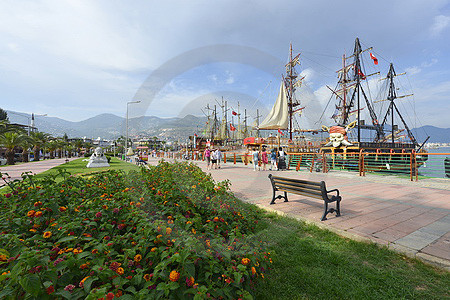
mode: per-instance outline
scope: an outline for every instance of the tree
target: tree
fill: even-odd
[[[31,141],[30,137],[22,132],[18,131],[19,132],[7,132],[0,135],[0,145],[6,148],[6,154],[7,164],[13,165],[14,164],[14,160],[15,148],[21,146],[27,140]]]
[[[6,111],[0,108],[0,121],[4,121],[2,120],[8,121],[8,116]]]
[[[40,157],[40,152],[46,142],[49,140],[50,136],[49,134],[41,132],[32,132],[31,135],[33,141],[34,161],[39,161]]]

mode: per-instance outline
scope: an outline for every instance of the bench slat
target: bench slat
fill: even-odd
[[[322,190],[321,186],[315,185],[311,185],[302,183],[285,181],[279,180],[274,180],[275,185],[284,185],[293,186],[301,188],[303,188],[311,190],[318,191],[318,192]]]
[[[303,180],[298,179],[286,178],[282,177],[272,176],[272,178],[276,183],[276,181],[293,182],[297,183],[310,185],[315,186],[321,186],[321,183],[319,182],[315,182]]]
[[[298,188],[287,186],[281,186],[277,188],[279,189],[277,190],[283,191],[287,191],[298,194],[302,194],[316,198],[318,198],[323,199],[322,195],[323,194],[319,192],[315,192],[310,190]]]

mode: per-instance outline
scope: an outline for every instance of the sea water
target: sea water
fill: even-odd
[[[439,178],[445,177],[444,160],[448,157],[450,160],[450,155],[429,155],[427,160],[425,164],[419,168],[419,175],[423,176],[434,177],[441,177]],[[450,147],[440,147],[442,148],[430,149],[426,149],[430,153],[450,153]]]

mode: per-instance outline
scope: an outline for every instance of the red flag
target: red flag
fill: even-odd
[[[370,57],[373,61],[375,65],[378,65],[378,60],[373,54],[369,52],[370,56]]]
[[[234,111],[232,111],[232,114],[236,116],[238,114]]]
[[[360,79],[364,79],[362,80],[366,79],[366,77],[359,68],[358,70],[358,75],[362,78]]]
[[[198,134],[194,133],[194,136],[197,137],[197,135]]]
[[[284,135],[284,133],[281,133],[283,132],[279,129],[278,128],[278,133],[282,135]]]
[[[236,129],[230,122],[230,129],[231,131],[235,131]]]

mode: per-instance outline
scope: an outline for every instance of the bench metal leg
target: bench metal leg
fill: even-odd
[[[336,208],[337,209],[333,208],[328,209],[328,202],[324,201],[325,202],[324,207],[324,212],[322,216],[321,221],[327,220],[326,216],[327,216],[328,213],[331,213],[336,212],[336,217],[339,217],[340,215],[340,203],[341,199],[337,199],[339,200],[336,200]]]
[[[270,201],[271,206],[272,204],[276,204],[275,201],[277,199],[285,198],[284,199],[286,200],[283,202],[288,202],[287,194],[288,193],[284,192],[284,196],[281,195],[275,196],[275,192],[276,192],[274,189],[273,193],[273,197],[271,203]]]
[[[340,202],[341,200],[340,199],[336,201],[336,213],[337,211],[336,215],[337,217],[340,216]]]

